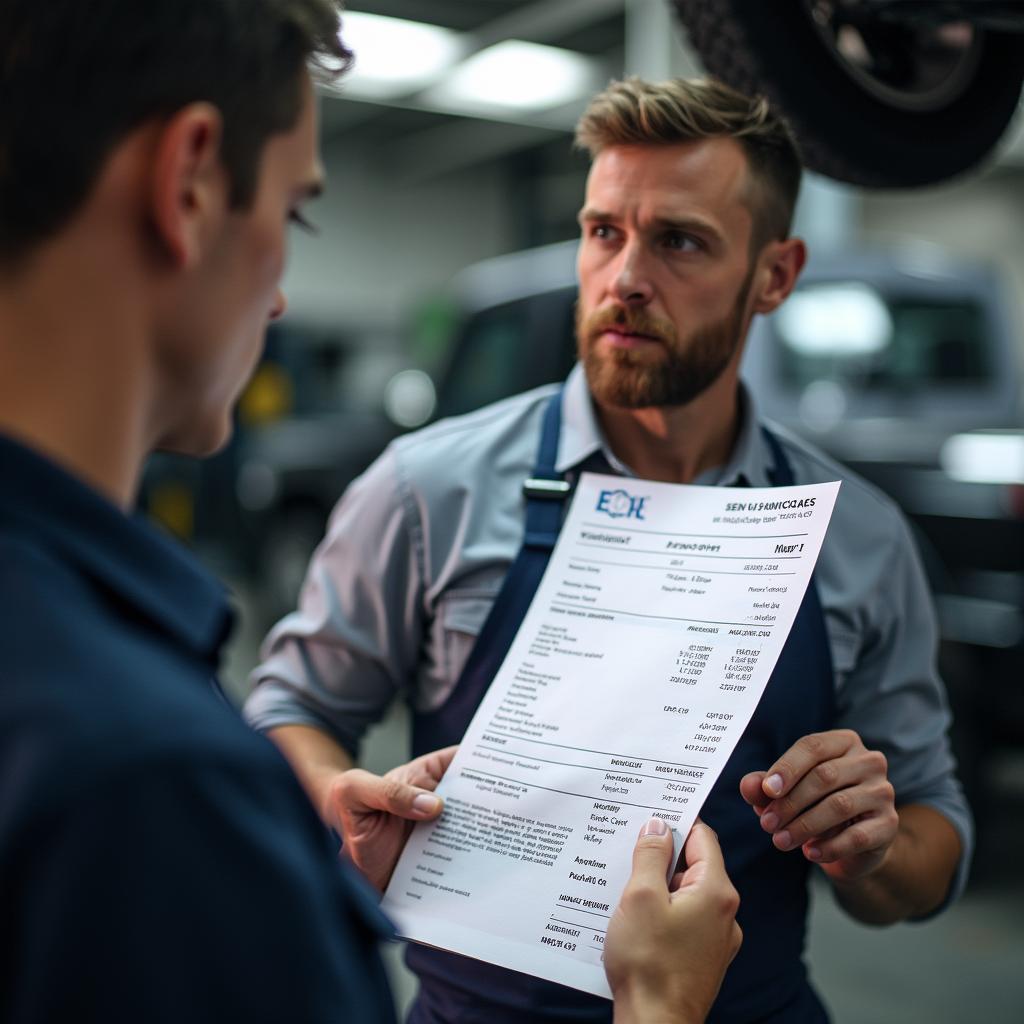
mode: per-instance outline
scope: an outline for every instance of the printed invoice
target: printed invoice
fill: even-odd
[[[604,996],[610,996],[601,961],[605,930],[628,876],[635,837],[651,815],[663,818],[684,838],[755,709],[782,649],[812,574],[840,484],[836,483],[762,489],[680,486],[584,473],[537,594],[438,791],[446,801],[441,819],[413,831],[385,895],[384,906],[404,936]]]

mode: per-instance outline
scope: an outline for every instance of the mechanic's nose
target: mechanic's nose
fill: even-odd
[[[278,287],[273,306],[270,312],[270,320],[274,321],[282,317],[287,310],[288,302],[287,298],[282,289]]]
[[[644,254],[639,245],[627,245],[620,251],[612,285],[613,293],[620,301],[628,305],[644,305],[652,299],[653,291]]]

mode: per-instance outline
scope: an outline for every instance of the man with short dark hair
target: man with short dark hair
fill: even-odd
[[[0,10],[0,696],[0,1022],[386,1024],[394,1014],[376,943],[391,932],[371,892],[342,864],[284,760],[215,691],[214,677],[231,616],[222,590],[175,545],[129,514],[145,456],[157,446],[195,455],[214,451],[229,437],[231,408],[259,354],[267,321],[285,310],[280,287],[287,227],[322,186],[310,61],[332,73],[348,64],[333,0],[1,0]],[[672,842],[656,829],[638,840],[636,870],[607,955],[620,1019],[692,1024],[702,1018],[739,940],[733,892],[711,831],[700,827],[689,837],[687,873],[665,886]],[[452,752],[420,757],[381,785],[407,809],[427,797],[426,819],[440,810],[431,794]],[[689,943],[688,969],[659,958],[657,936]]]
[[[5,2],[0,7],[0,543],[0,942],[0,1021],[387,1021],[393,1010],[375,943],[389,931],[370,894],[348,880],[280,758],[253,737],[213,687],[220,649],[232,621],[223,590],[172,543],[129,515],[145,455],[158,446],[200,455],[219,448],[229,435],[231,407],[260,352],[266,323],[285,309],[279,288],[287,223],[321,187],[312,86],[305,67],[311,56],[339,69],[350,59],[337,38],[337,10],[329,0]]]
[[[727,866],[740,894],[744,943],[711,1014],[714,1021],[813,1024],[828,1019],[802,965],[809,872],[818,865],[846,910],[863,921],[883,923],[933,914],[960,891],[969,861],[971,826],[946,739],[949,716],[935,668],[936,630],[927,588],[906,524],[890,500],[817,451],[762,419],[737,374],[749,323],[786,301],[805,262],[804,244],[789,234],[801,166],[792,136],[767,103],[711,81],[648,83],[633,79],[616,83],[595,99],[579,124],[578,141],[593,157],[579,224],[577,345],[580,361],[562,388],[546,386],[396,441],[342,499],[312,566],[299,608],[270,634],[247,713],[288,754],[325,819],[342,832],[355,862],[369,864],[377,855],[348,785],[362,732],[401,693],[413,708],[414,752],[459,741],[521,619],[555,538],[523,523],[544,522],[522,490],[526,478],[574,480],[586,470],[678,483],[760,487],[844,480],[816,573],[759,707],[701,813],[720,835]],[[601,1000],[432,949],[411,948],[407,958],[422,983],[412,1019],[419,1024],[605,1021],[610,1009]]]

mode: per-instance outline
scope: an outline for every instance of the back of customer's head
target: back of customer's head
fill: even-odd
[[[107,157],[124,137],[149,120],[168,118],[185,105],[202,100],[218,108],[223,118],[221,156],[230,181],[234,206],[245,209],[256,189],[260,154],[268,138],[293,127],[302,105],[302,69],[310,62],[331,73],[345,68],[352,57],[339,40],[339,0],[1,0],[0,19],[0,269],[17,265],[39,244],[58,234],[85,200]]]

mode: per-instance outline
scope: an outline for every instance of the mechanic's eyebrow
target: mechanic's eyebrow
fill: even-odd
[[[697,217],[658,216],[654,220],[655,227],[663,231],[676,231],[687,234],[696,234],[717,242],[722,241],[723,237],[722,231],[711,221]]]

